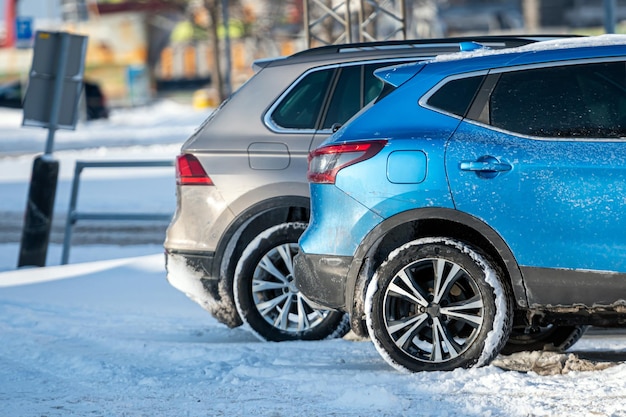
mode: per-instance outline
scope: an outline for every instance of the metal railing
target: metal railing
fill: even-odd
[[[173,160],[140,160],[135,161],[76,161],[75,169],[66,221],[61,263],[63,265],[68,264],[72,235],[73,227],[78,220],[94,220],[99,221],[104,220],[153,221],[166,221],[172,218],[172,213],[111,212],[79,212],[76,208],[78,197],[80,178],[82,171],[86,168],[128,168],[167,167],[175,165]]]

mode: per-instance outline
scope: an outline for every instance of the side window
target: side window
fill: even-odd
[[[332,77],[334,70],[330,69],[311,72],[304,78],[293,88],[289,92],[274,111],[271,116],[274,123],[278,126],[283,128],[298,129],[314,129]]]
[[[586,127],[588,136],[611,137],[611,138],[626,137],[626,62],[608,63],[588,66],[587,70],[580,74],[577,78],[588,113],[588,123]]]
[[[404,63],[404,62],[395,61],[393,62],[380,62],[364,65],[356,65],[343,67],[334,89],[332,97],[322,125],[322,129],[330,129],[334,123],[343,124],[366,105],[378,97],[383,87],[383,82],[374,76],[374,71],[379,68]]]
[[[617,138],[626,136],[626,65],[622,62],[612,62],[552,67],[503,73],[490,98],[489,109],[490,125],[521,134],[543,137],[564,137],[595,138],[602,137]]]
[[[430,106],[458,116],[464,117],[476,94],[481,84],[484,77],[481,75],[451,80],[445,84],[440,88],[428,99],[427,104]]]
[[[338,123],[342,124],[359,111],[361,107],[361,76],[362,66],[358,65],[356,66],[346,67],[342,68],[328,108],[322,129],[329,129],[333,124]]]
[[[374,76],[374,72],[375,70],[389,65],[389,63],[378,63],[374,64],[369,64],[365,66],[364,77],[364,100],[361,107],[363,107],[378,97],[382,90],[384,84],[381,80]]]

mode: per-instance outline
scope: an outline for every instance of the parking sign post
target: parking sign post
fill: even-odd
[[[26,209],[18,263],[18,267],[27,266],[45,266],[52,221],[54,204],[58,179],[59,163],[52,158],[55,131],[59,129],[75,129],[78,112],[78,103],[83,84],[84,60],[87,37],[61,32],[36,32],[33,58],[28,87],[24,100],[24,114],[23,125],[49,128],[44,155],[37,157],[34,162]]]
[[[59,165],[58,161],[43,155],[34,159],[25,215],[18,262],[18,267],[27,266],[45,266],[53,215],[53,210],[58,179]]]

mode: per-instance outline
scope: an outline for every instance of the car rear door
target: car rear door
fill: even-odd
[[[484,83],[494,85],[482,104],[480,95],[468,115],[469,119],[463,121],[449,142],[446,155],[446,165],[452,196],[456,208],[479,218],[496,230],[506,240],[524,273],[538,281],[547,280],[546,269],[626,272],[626,139],[626,67],[623,61],[598,63],[534,68],[491,74]],[[574,290],[562,284],[563,291],[586,291],[583,287]],[[565,303],[569,296],[565,295],[559,300]],[[594,287],[592,279],[585,284]],[[605,298],[610,299],[615,295],[605,294]]]

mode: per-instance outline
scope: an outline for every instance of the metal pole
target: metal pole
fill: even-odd
[[[80,178],[81,174],[84,168],[118,168],[141,167],[170,167],[174,165],[174,160],[146,160],[142,161],[76,161],[69,206],[67,215],[61,261],[62,265],[68,264],[72,238],[73,228],[77,220],[83,219],[96,220],[132,220],[136,221],[147,220],[166,220],[171,219],[171,214],[149,213],[89,213],[79,212],[77,208]]]
[[[222,0],[222,16],[223,24],[225,29],[224,42],[225,40],[224,50],[226,62],[225,63],[224,86],[224,98],[228,97],[232,93],[231,78],[232,65],[231,52],[231,46],[229,28],[230,28],[229,21],[229,4],[228,0]]]
[[[305,35],[307,48],[311,48],[311,44],[312,44],[311,40],[310,25],[310,15],[309,0],[305,0],[303,3],[304,25]]]
[[[77,161],[75,167],[74,177],[73,179],[69,207],[67,215],[61,261],[62,266],[63,265],[67,264],[69,260],[69,250],[71,243],[71,236],[73,229],[74,221],[74,214],[76,210],[76,205],[78,196],[80,177],[83,168],[83,164],[79,161]]]
[[[63,32],[60,33],[61,39],[55,78],[50,114],[47,140],[45,150],[45,155],[51,155],[53,151],[54,137],[58,126],[58,122],[61,99],[67,63],[69,48],[70,37],[68,33]]]
[[[614,34],[616,30],[616,0],[604,0],[605,18],[605,30],[607,34]]]
[[[36,157],[33,164],[32,174],[24,220],[24,223],[18,259],[18,267],[27,266],[45,266],[49,241],[53,218],[53,213],[59,170],[59,162],[46,155]]]
[[[402,40],[406,40],[408,35],[407,20],[407,6],[405,0],[400,0],[399,4],[401,17],[402,31]]]
[[[347,43],[353,43],[352,24],[350,5],[350,0],[345,0],[346,12],[345,20],[346,22],[346,26],[345,24],[347,39]]]

